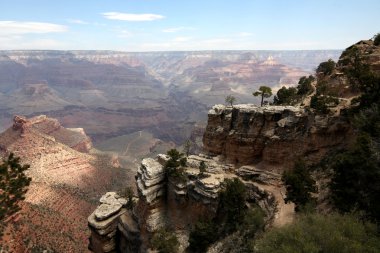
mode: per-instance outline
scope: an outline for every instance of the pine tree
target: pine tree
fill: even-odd
[[[264,98],[268,98],[272,96],[272,91],[270,87],[264,86],[260,86],[258,91],[257,91],[251,94],[254,96],[261,96],[261,106],[263,106],[264,100]]]
[[[0,236],[3,228],[6,222],[7,218],[14,214],[20,210],[20,206],[19,205],[20,201],[24,200],[27,189],[30,183],[31,179],[25,175],[25,171],[31,166],[27,165],[20,165],[20,157],[15,157],[12,152],[8,157],[0,166]]]

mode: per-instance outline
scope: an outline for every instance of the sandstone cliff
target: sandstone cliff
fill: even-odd
[[[352,133],[349,123],[347,118],[340,116],[318,115],[306,111],[305,108],[288,106],[269,106],[259,107],[255,105],[247,104],[243,105],[237,105],[230,107],[219,105],[214,106],[208,113],[208,124],[203,138],[204,150],[211,155],[220,155],[228,161],[237,164],[259,164],[264,167],[267,166],[272,167],[278,171],[285,169],[289,169],[293,164],[295,160],[301,157],[310,162],[317,162],[330,150],[347,144]]]

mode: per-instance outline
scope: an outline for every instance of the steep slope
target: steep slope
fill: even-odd
[[[7,235],[1,244],[5,248],[9,248],[10,252],[26,252],[47,250],[57,252],[86,252],[86,218],[94,207],[94,201],[98,198],[100,193],[109,190],[115,185],[114,178],[126,179],[125,175],[118,169],[112,168],[110,158],[103,156],[98,156],[79,152],[73,148],[87,152],[91,146],[88,138],[83,131],[65,129],[55,120],[43,116],[27,119],[16,116],[12,127],[0,134],[0,149],[3,156],[12,151],[21,158],[21,162],[31,166],[27,173],[32,178],[32,182],[27,193],[21,212],[15,216],[6,231]]]

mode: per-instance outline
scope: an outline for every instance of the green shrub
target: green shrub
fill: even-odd
[[[319,82],[318,83],[316,89],[316,93],[318,96],[321,95],[326,95],[327,93],[328,87],[328,83],[325,81],[321,81]]]
[[[329,113],[329,111],[328,107],[332,106],[336,106],[339,102],[340,101],[336,98],[328,96],[320,96],[316,94],[317,95],[312,96],[311,99],[310,103],[310,107],[316,110],[317,112],[325,114]]]
[[[371,218],[379,222],[380,222],[380,165],[379,148],[376,143],[372,141],[370,137],[367,133],[363,133],[358,138],[355,144],[351,149],[336,156],[332,165],[334,173],[331,183],[331,189],[333,202],[338,209],[343,212],[349,212],[353,210],[363,210]]]
[[[122,190],[117,193],[122,197],[127,199],[127,203],[126,205],[127,209],[132,210],[135,204],[133,200],[134,194],[132,188],[128,186],[129,187],[126,187]]]
[[[199,253],[206,252],[207,249],[209,245],[210,245],[218,239],[218,228],[216,224],[211,220],[207,221],[198,221],[194,226],[190,233],[189,238],[189,248],[195,252]]]
[[[372,104],[372,106],[368,108],[364,108],[360,111],[354,117],[354,124],[358,130],[359,129],[362,132],[364,132],[376,138],[380,137],[380,110],[379,105],[375,104]]]
[[[220,194],[220,198],[218,210],[219,214],[218,213],[219,217],[223,217],[224,229],[223,229],[225,234],[231,233],[237,229],[243,220],[245,214],[246,208],[245,204],[246,198],[246,190],[245,185],[237,178],[233,179],[226,179],[225,182],[226,188]]]
[[[380,33],[379,33],[375,35],[374,38],[374,45],[379,46],[380,44]]]
[[[317,95],[311,96],[310,107],[314,109],[318,112],[322,113],[327,114],[329,111],[326,104],[322,102],[319,96]]]
[[[378,236],[376,225],[368,223],[363,223],[352,215],[346,215],[342,216],[337,214],[331,214],[327,216],[319,214],[307,214],[301,216],[295,223],[279,228],[273,229],[265,234],[261,239],[256,242],[255,248],[257,253],[319,253],[324,252],[328,253],[332,252],[341,253],[371,253],[380,252],[380,239]]]
[[[285,86],[278,90],[276,95],[274,98],[274,104],[279,105],[290,105],[294,104],[297,100],[297,89],[293,87],[286,88]]]
[[[265,214],[262,209],[258,206],[256,206],[246,211],[240,227],[241,234],[243,234],[244,238],[248,239],[253,238],[258,231],[262,231],[264,228],[265,224],[264,220]]]
[[[285,202],[292,201],[295,205],[295,210],[299,211],[306,207],[306,205],[314,202],[315,200],[311,194],[316,192],[317,190],[315,181],[312,179],[307,167],[304,161],[300,160],[295,163],[293,170],[289,171],[285,171],[282,176],[282,181],[283,179],[287,191],[286,195]]]
[[[220,194],[219,199],[219,204],[216,216],[214,219],[206,221],[198,221],[194,226],[190,233],[189,242],[189,248],[195,252],[206,252],[208,246],[220,239],[230,235],[235,232],[239,235],[233,236],[239,243],[239,251],[234,252],[251,252],[248,249],[252,239],[258,231],[262,231],[264,227],[264,219],[265,215],[259,206],[254,205],[249,210],[246,206],[246,202],[247,194],[245,185],[237,178],[232,179],[226,179],[224,189]]]
[[[320,63],[320,64],[317,68],[316,72],[318,73],[322,72],[325,75],[330,75],[334,69],[336,64],[332,59],[329,59],[328,61]]]
[[[206,171],[207,166],[204,161],[201,161],[199,167],[200,173],[205,173]]]
[[[313,88],[311,84],[315,79],[311,74],[309,77],[304,76],[300,78],[299,82],[298,83],[297,90],[298,88],[297,94],[303,96],[311,94],[313,92]]]
[[[169,231],[165,229],[161,229],[156,232],[155,233],[152,239],[152,247],[157,250],[158,250],[159,253],[174,253],[178,252],[179,244],[178,240],[174,232]]]
[[[183,172],[185,172],[184,171],[183,167],[186,166],[187,160],[183,153],[181,153],[177,150],[176,149],[172,149],[167,152],[168,157],[169,155],[169,159],[165,164],[165,166],[164,166],[167,177],[171,177],[179,180],[186,181],[186,177]]]

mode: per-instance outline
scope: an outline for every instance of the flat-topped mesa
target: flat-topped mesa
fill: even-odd
[[[345,145],[350,138],[345,138],[351,134],[350,126],[345,117],[340,116],[316,115],[307,111],[303,107],[285,106],[267,106],[261,107],[251,104],[233,105],[233,107],[216,104],[208,113],[208,124],[203,139],[204,149],[208,154],[215,155],[222,155],[226,160],[235,164],[245,165],[246,164],[256,164],[260,162],[284,169],[290,168],[295,160],[302,156],[309,161],[313,162],[317,161],[331,148],[341,145]]]

